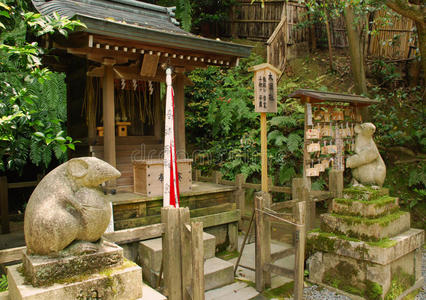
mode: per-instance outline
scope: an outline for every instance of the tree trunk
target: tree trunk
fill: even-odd
[[[359,29],[354,22],[354,16],[352,7],[348,6],[344,8],[344,13],[347,30],[347,33],[349,45],[349,51],[351,62],[351,66],[355,87],[355,92],[358,94],[362,94],[367,95],[366,77],[365,76],[364,62],[362,42]]]
[[[421,59],[421,63],[425,80],[426,78],[426,27],[424,23],[416,22],[415,23],[417,28],[418,40],[418,46],[420,51]]]

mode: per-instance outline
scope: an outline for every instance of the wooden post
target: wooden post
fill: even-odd
[[[295,254],[294,284],[294,300],[303,300],[304,272],[304,265],[306,230],[306,226],[296,228],[295,234],[295,245],[296,249]],[[306,207],[304,202],[298,202],[296,205],[296,215],[297,223],[304,226],[305,213]]]
[[[292,196],[293,200],[298,199],[299,201],[306,202],[306,217],[304,221],[307,230],[311,230],[314,226],[316,214],[316,207],[315,202],[310,199],[309,194],[308,181],[304,178],[292,178]],[[293,215],[297,216],[297,207],[293,206]]]
[[[255,267],[256,273],[255,271],[256,291],[262,292],[265,288],[270,286],[271,282],[271,278],[270,273],[264,271],[265,266],[270,260],[271,253],[270,248],[270,222],[265,219],[263,212],[264,207],[270,207],[270,198],[269,194],[262,192],[257,192],[255,195],[255,200],[256,230]]]
[[[235,184],[237,188],[238,189],[234,192],[234,196],[236,204],[238,209],[240,209],[240,215],[241,217],[239,223],[240,229],[242,226],[243,218],[242,218],[245,214],[245,190],[243,187],[244,182],[245,184],[246,179],[244,175],[242,174],[237,174],[235,180]]]
[[[114,167],[116,167],[116,155],[115,132],[115,118],[114,95],[114,75],[113,66],[116,60],[110,59],[104,59],[104,66],[103,89],[103,114],[104,136],[104,160]],[[116,185],[116,179],[107,182],[107,189],[115,189]]]
[[[1,224],[2,234],[5,234],[10,232],[9,221],[8,200],[8,184],[7,177],[5,176],[1,176],[0,179],[0,197],[1,217]]]
[[[261,188],[263,192],[268,193],[268,176],[267,155],[267,132],[266,113],[261,113],[261,163],[262,167],[261,176]]]
[[[214,183],[219,184],[220,184],[221,179],[222,181],[222,176],[223,176],[221,172],[219,171],[214,171],[213,174],[213,179]]]
[[[177,73],[175,81],[175,88],[176,86],[175,93],[175,123],[176,145],[177,159],[181,159],[185,158],[185,153],[186,149],[185,142],[185,111],[184,88],[184,73]]]
[[[182,260],[182,268],[181,272],[182,280],[182,293],[183,299],[191,299],[191,297],[188,293],[188,289],[191,285],[192,272],[192,268],[188,267],[193,264],[193,253],[191,253],[191,243],[190,239],[191,239],[188,229],[187,230],[186,225],[190,225],[190,218],[189,207],[179,208],[180,235],[181,250]]]
[[[343,170],[339,170],[331,169],[329,173],[329,190],[333,198],[339,198],[343,197],[343,186],[344,188],[343,179]]]
[[[238,223],[236,222],[231,222],[233,223],[228,223],[227,227],[228,233],[229,245],[227,248],[228,251],[236,251],[238,247]]]
[[[182,300],[182,295],[181,250],[181,242],[179,220],[179,209],[172,207],[163,207],[161,210],[161,220],[165,225],[165,231],[162,238],[163,252],[163,262],[165,290],[165,294],[167,295],[169,300]]]
[[[204,269],[204,256],[203,233],[203,222],[195,222],[191,224],[192,262],[192,300],[204,300],[205,296]],[[186,272],[187,268],[185,268],[185,271],[182,269],[183,272]]]

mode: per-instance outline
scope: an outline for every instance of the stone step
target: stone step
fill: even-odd
[[[155,273],[159,273],[161,267],[162,253],[162,238],[157,238],[155,239],[147,240],[139,243],[139,256],[140,262],[139,262],[142,267],[144,278],[146,280],[153,286],[155,287],[156,280],[157,276],[156,277]],[[204,250],[204,258],[207,259],[211,258],[215,256],[215,236],[207,233],[203,232]]]
[[[389,189],[385,188],[374,189],[370,187],[351,187],[343,190],[343,198],[348,199],[361,200],[366,201],[370,200],[374,200],[380,197],[389,195]]]
[[[209,291],[205,293],[205,300],[246,300],[251,299],[259,294],[255,289],[244,282],[237,282],[215,289]]]
[[[234,276],[233,271],[234,265],[227,261],[220,259],[216,257],[205,259],[204,266],[205,291],[209,291],[209,290],[224,286],[234,282]],[[159,272],[154,271],[147,268],[142,268],[144,281],[149,283],[152,287],[156,288],[157,287]]]
[[[389,238],[408,230],[410,227],[410,213],[399,211],[394,213],[377,218],[371,218],[352,216],[348,216],[328,213],[321,215],[321,230],[331,233],[346,235],[355,238],[367,241],[377,241],[385,238]]]
[[[205,291],[207,291],[230,284],[234,282],[234,276],[233,271],[234,267],[232,263],[218,258],[214,257],[206,260],[204,264]]]
[[[139,300],[167,300],[167,297],[163,295],[146,284],[143,284],[142,293],[143,297]]]
[[[346,215],[366,217],[379,217],[397,211],[399,207],[398,202],[398,198],[394,197],[386,196],[382,196],[374,200],[367,200],[369,201],[340,198],[333,199],[331,208],[332,212],[338,214],[342,215]]]

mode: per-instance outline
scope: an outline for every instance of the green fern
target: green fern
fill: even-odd
[[[302,141],[302,137],[296,133],[291,133],[288,138],[287,140],[287,144],[289,151],[293,153],[296,151],[300,149],[300,145]]]
[[[0,278],[0,292],[3,292],[8,290],[8,280],[7,278],[3,273]]]

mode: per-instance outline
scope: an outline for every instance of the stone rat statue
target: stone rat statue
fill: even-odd
[[[386,167],[382,158],[372,137],[376,129],[373,123],[362,123],[364,124],[354,126],[356,135],[355,142],[355,155],[353,155],[348,158],[346,163],[347,167],[352,168],[352,172],[355,183],[360,182],[361,184],[382,186],[386,176]]]
[[[98,248],[92,243],[99,240],[109,224],[111,216],[111,209],[109,201],[105,197],[99,185],[110,179],[117,178],[121,175],[119,171],[107,163],[95,157],[82,157],[72,159],[59,166],[46,175],[36,187],[30,198],[25,211],[24,228],[28,254],[49,255],[56,255],[72,243],[82,245],[80,253],[89,252],[95,252]]]

